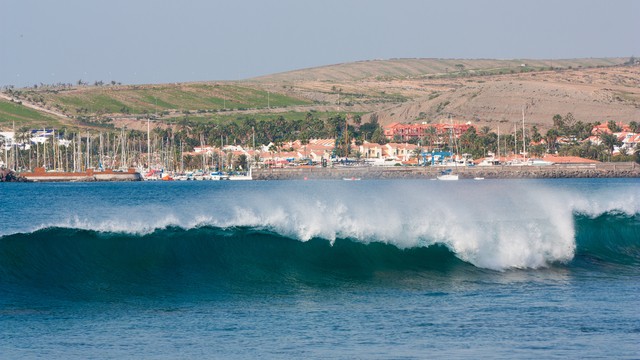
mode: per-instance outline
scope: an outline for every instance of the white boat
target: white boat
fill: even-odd
[[[210,175],[210,180],[229,180],[229,175],[225,174],[221,172],[212,172]]]
[[[193,180],[201,181],[205,179],[206,177],[205,173],[203,171],[199,170],[198,170],[194,172],[193,173]]]
[[[361,180],[361,178],[351,177],[349,178],[343,178],[344,181],[357,181]]]
[[[250,168],[249,171],[247,174],[243,175],[238,174],[232,175],[230,175],[228,179],[230,180],[239,181],[253,180],[252,177],[252,172]]]
[[[474,177],[474,180],[483,180],[486,178],[482,177]]]
[[[471,154],[465,153],[460,156],[456,156],[455,160],[456,164],[456,165],[467,166],[473,166],[475,165]]]
[[[483,159],[478,165],[479,166],[498,166],[501,164],[500,163],[499,159],[495,158],[495,154],[491,152],[488,152],[488,156]]]
[[[459,180],[459,176],[457,172],[458,161],[454,161],[454,165],[456,169],[456,173],[454,174],[451,169],[448,169],[441,171],[441,174],[437,176],[437,179],[443,181],[455,181]],[[449,144],[450,148],[452,143],[456,149],[457,147],[455,144],[455,138],[453,135],[453,123],[451,122],[451,128],[449,133],[450,137],[450,141]],[[463,154],[467,156],[462,158],[466,159],[471,157],[469,154]],[[451,121],[451,118],[449,117],[450,121]]]
[[[439,180],[446,181],[454,181],[459,180],[459,175],[457,174],[444,174],[437,176],[438,181]]]
[[[459,180],[459,175],[457,174],[452,174],[451,169],[447,169],[447,170],[442,171],[440,175],[437,176],[438,181],[439,180],[446,181],[454,181]]]

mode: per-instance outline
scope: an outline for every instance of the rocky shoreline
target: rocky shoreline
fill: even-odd
[[[31,182],[27,178],[23,177],[11,170],[7,169],[0,169],[0,182]]]
[[[460,179],[472,179],[476,178],[495,179],[578,178],[640,178],[640,165],[633,163],[608,163],[606,164],[571,165],[531,166],[464,167],[453,170],[459,174]],[[253,170],[253,180],[277,180],[332,179],[337,180],[350,179],[433,179],[447,168],[435,167],[352,167],[305,168],[264,169]]]
[[[609,163],[582,165],[521,166],[463,167],[451,169],[459,174],[460,179],[472,179],[476,178],[493,179],[529,179],[574,178],[640,178],[640,164],[631,163]],[[446,168],[440,167],[347,167],[330,167],[326,168],[310,167],[258,169],[252,171],[253,180],[311,180],[315,179],[330,180],[357,179],[434,179]],[[67,181],[83,182],[88,181],[139,181],[142,177],[137,173],[114,173],[110,172],[85,174],[77,174],[53,173],[48,176],[42,174],[32,179],[7,169],[0,169],[0,182]]]

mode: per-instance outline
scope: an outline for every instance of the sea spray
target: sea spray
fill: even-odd
[[[284,237],[301,241],[321,239],[334,243],[338,238],[364,243],[384,243],[403,249],[441,245],[450,249],[457,257],[478,267],[496,270],[546,267],[556,263],[565,263],[574,257],[576,245],[575,214],[588,214],[592,217],[614,211],[632,215],[638,212],[638,191],[636,187],[625,187],[626,191],[606,187],[585,193],[561,181],[559,187],[543,181],[498,181],[446,183],[423,181],[365,181],[354,183],[323,181],[254,183],[246,185],[197,184],[170,187],[178,194],[167,193],[162,184],[137,184],[150,187],[152,196],[142,196],[134,186],[126,187],[129,201],[115,193],[113,198],[101,194],[99,190],[120,189],[116,186],[96,186],[88,199],[94,202],[75,202],[32,223],[28,222],[0,230],[0,235],[20,232],[29,233],[39,229],[54,227],[142,235],[170,227],[189,229],[209,226],[222,229],[242,227],[272,232]],[[95,200],[101,200],[100,206],[95,206]]]

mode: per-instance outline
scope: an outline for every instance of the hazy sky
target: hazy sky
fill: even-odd
[[[552,58],[640,56],[640,1],[632,0],[591,1],[587,0],[547,1],[454,0],[438,1],[400,0],[389,1],[339,0],[306,1],[298,0],[232,0],[228,1],[186,0],[181,1],[145,0],[0,0],[0,85],[28,86],[38,83],[114,80],[128,84],[240,79],[290,70],[360,60],[415,57],[438,58]]]

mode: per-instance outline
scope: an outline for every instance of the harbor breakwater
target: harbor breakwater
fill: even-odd
[[[436,178],[443,170],[450,169],[455,173],[459,174],[460,179],[472,179],[476,178],[495,179],[544,178],[631,178],[640,177],[640,165],[632,162],[627,163],[614,163],[565,165],[529,166],[496,166],[482,167],[478,166],[468,167],[461,166],[456,168],[446,167],[379,167],[365,166],[361,167],[351,166],[319,168],[315,167],[281,168],[259,169],[253,170],[253,179],[256,180],[335,179],[413,179]]]
[[[29,181],[40,182],[81,182],[104,181],[138,181],[142,180],[141,174],[132,169],[125,171],[114,171],[109,169],[101,171],[97,171],[90,169],[84,172],[67,172],[47,171],[43,168],[35,168],[33,172],[25,172],[20,174],[21,177],[25,178]]]

